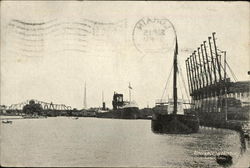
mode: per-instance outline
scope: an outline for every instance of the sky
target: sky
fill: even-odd
[[[102,91],[104,95],[104,99],[108,107],[111,107],[113,92],[124,93],[124,99],[128,101],[128,86],[130,81],[132,88],[132,100],[136,101],[140,108],[148,106],[153,107],[156,99],[160,99],[162,95],[167,79],[171,70],[175,42],[173,28],[168,28],[166,36],[157,36],[156,43],[145,43],[145,32],[141,32],[138,26],[144,18],[168,19],[174,26],[178,40],[178,62],[182,70],[186,82],[185,60],[206,38],[216,31],[216,42],[219,49],[227,51],[227,60],[239,80],[250,80],[246,72],[250,70],[249,31],[250,21],[249,3],[245,2],[142,2],[117,2],[51,1],[28,2],[6,1],[1,1],[1,104],[9,105],[19,103],[31,99],[35,99],[46,102],[69,105],[75,108],[83,108],[84,85],[86,81],[88,107],[97,107],[102,105]],[[171,83],[170,79],[164,99],[172,96]],[[179,96],[187,97],[184,91],[183,83],[179,83]],[[157,24],[147,24],[147,28],[157,27]]]

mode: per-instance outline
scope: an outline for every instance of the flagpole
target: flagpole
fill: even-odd
[[[131,86],[129,81],[129,102],[131,102]]]

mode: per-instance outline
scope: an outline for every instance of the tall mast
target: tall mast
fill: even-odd
[[[228,111],[227,106],[227,90],[226,75],[226,51],[224,51],[224,83],[225,87],[224,85],[225,89],[225,119],[227,122],[227,115]]]
[[[194,56],[194,58],[195,64],[194,62],[195,66],[195,69],[197,74],[196,78],[197,76],[197,80],[198,84],[196,85],[198,85],[198,89],[201,89],[202,88],[201,84],[202,86],[201,82],[202,84],[201,79],[201,78],[199,70],[200,67],[199,66],[197,59],[196,51],[193,52]]]
[[[174,52],[173,65],[173,72],[174,70],[173,75],[173,95],[174,101],[173,114],[176,115],[177,113],[177,77],[178,67],[177,63],[178,47],[177,36],[175,28],[173,24],[168,20],[167,20],[170,24],[174,32],[175,38],[175,48]]]
[[[218,59],[219,56],[217,52],[217,48],[215,38],[215,32],[212,33],[212,34],[214,46],[215,50],[214,48],[215,52],[216,60],[219,76],[219,80],[222,80],[221,69],[219,58]]]
[[[200,75],[199,76],[201,77],[202,81],[202,87],[205,87],[205,81],[202,68],[203,68],[202,65],[200,53],[200,48],[199,46],[197,50],[198,52],[198,56],[199,66],[198,64],[200,71]]]
[[[192,58],[192,62],[194,74],[194,79],[195,77],[194,81],[195,79],[195,90],[198,90],[199,88],[197,76],[196,70],[196,66],[194,57],[195,57],[194,53],[193,52],[190,58]]]
[[[207,72],[206,63],[203,50],[203,44],[201,44],[201,52],[202,56],[203,68],[204,72],[203,72],[205,76],[205,80],[206,78],[205,82],[206,81],[205,87],[206,86],[210,85],[209,84],[208,76]]]
[[[206,58],[207,70],[209,75],[209,79],[210,83],[207,85],[211,84],[209,85],[212,85],[212,80],[213,80],[212,76],[211,72],[212,74],[211,70],[210,65],[211,67],[211,63],[209,63],[208,54],[207,55],[206,45],[206,41],[203,42],[204,46],[204,50]],[[211,58],[212,60],[212,57]]]
[[[211,45],[211,37],[208,37],[209,45],[210,53],[211,57],[212,67],[214,74],[214,83],[218,82],[217,81],[216,70],[216,66],[214,62],[214,59]]]
[[[174,55],[173,68],[174,66],[173,70],[174,68],[173,79],[173,93],[174,103],[173,114],[176,115],[177,113],[177,76],[178,68],[177,63],[178,47],[177,36],[175,40],[176,40],[176,42]]]
[[[189,58],[187,58],[186,63],[186,69],[187,73],[188,85],[190,86],[189,89],[189,93],[192,94],[193,90],[193,88],[191,76],[191,71],[190,73],[191,69],[190,71],[189,60]]]
[[[194,84],[196,84],[194,71],[192,59],[192,55],[191,54],[189,58],[190,64],[190,70],[191,74],[190,72],[191,76],[191,80],[192,82],[191,81],[193,88],[192,86],[193,90],[192,88],[192,94],[196,89],[196,85]]]

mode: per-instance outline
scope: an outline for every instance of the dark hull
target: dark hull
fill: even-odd
[[[97,113],[96,116],[98,118],[107,118],[124,119],[138,119],[139,117],[139,109],[135,107],[130,107],[132,108],[126,108],[114,110],[107,112],[101,113]]]
[[[176,134],[185,134],[194,133],[198,132],[199,128],[199,121],[197,117],[189,115],[169,115],[157,114],[153,116],[151,123],[151,127],[153,132],[156,133]]]

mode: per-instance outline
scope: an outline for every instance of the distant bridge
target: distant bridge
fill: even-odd
[[[37,104],[40,104],[42,106],[43,110],[72,110],[72,107],[71,106],[67,106],[63,104],[55,104],[51,102],[52,103],[49,103],[33,99],[30,100],[27,100],[23,102],[17,104],[13,104],[7,107],[6,110],[22,110],[25,105],[30,104],[28,103],[32,100]]]

